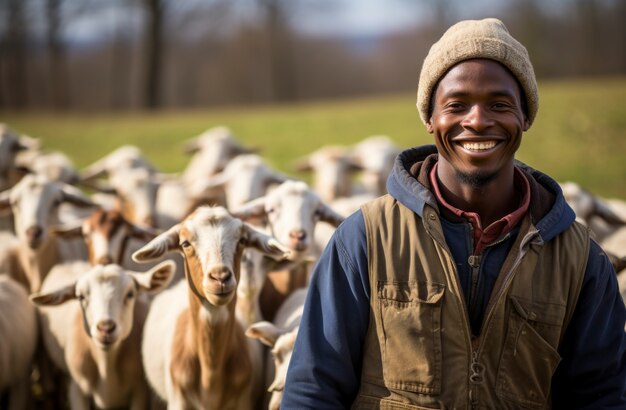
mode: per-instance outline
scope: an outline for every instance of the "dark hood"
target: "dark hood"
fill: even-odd
[[[437,148],[433,145],[425,145],[404,150],[397,156],[391,173],[387,182],[387,189],[390,195],[421,217],[423,213],[424,205],[427,204],[439,211],[435,196],[430,190],[430,186],[427,175],[437,159]],[[548,176],[516,160],[515,165],[526,174],[531,186],[531,200],[530,209],[532,220],[544,241],[548,241],[569,227],[575,221],[575,213],[567,204],[558,183]]]

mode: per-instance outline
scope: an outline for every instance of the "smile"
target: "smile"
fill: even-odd
[[[497,142],[493,141],[488,141],[484,142],[465,142],[461,144],[464,149],[471,151],[477,151],[475,152],[488,150],[494,148],[497,144]]]

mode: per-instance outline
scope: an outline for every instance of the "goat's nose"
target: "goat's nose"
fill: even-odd
[[[223,283],[227,281],[231,278],[232,274],[232,272],[228,267],[222,266],[221,267],[217,267],[212,269],[209,274],[210,278],[218,282]]]
[[[40,238],[43,232],[43,229],[39,226],[35,225],[28,228],[27,228],[26,232],[26,236],[28,240],[33,241],[31,240],[36,240]]]
[[[105,319],[107,320],[101,320],[97,325],[97,330],[102,333],[105,334],[110,334],[114,332],[116,328],[116,325],[114,321],[110,319]]]
[[[289,237],[292,239],[296,240],[301,241],[305,239],[307,235],[305,231],[303,230],[293,230],[289,232]]]

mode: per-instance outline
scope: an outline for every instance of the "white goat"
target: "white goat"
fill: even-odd
[[[134,254],[133,258],[138,261],[159,258],[169,251],[181,251],[185,258],[187,280],[155,297],[145,327],[142,350],[147,378],[160,397],[166,400],[170,409],[192,408],[197,409],[251,409],[254,404],[255,392],[261,379],[261,352],[250,353],[258,345],[245,338],[244,331],[235,318],[236,289],[239,281],[241,257],[244,247],[253,247],[278,257],[284,257],[288,251],[274,239],[253,229],[238,219],[232,217],[223,207],[203,207],[198,208],[183,221],[160,235]]]
[[[321,196],[322,200],[329,202],[341,197],[347,197],[353,195],[353,182],[352,178],[355,173],[363,168],[353,159],[349,148],[338,146],[325,146],[310,154],[306,157],[297,161],[294,167],[298,171],[302,172],[307,171],[313,171],[313,189]]]
[[[44,282],[40,293],[31,295],[31,301],[40,308],[44,345],[53,362],[71,376],[68,393],[71,409],[89,409],[92,401],[98,408],[129,407],[134,410],[147,409],[149,393],[143,372],[140,349],[142,329],[148,307],[147,301],[140,296],[144,292],[157,292],[165,288],[170,282],[174,269],[173,263],[167,261],[144,273],[127,271],[116,265],[104,265],[90,266],[84,262],[56,266]]]
[[[91,207],[95,204],[77,189],[69,185],[50,180],[40,175],[27,175],[11,189],[0,193],[0,210],[10,209],[14,215],[16,235],[21,242],[18,253],[18,258],[29,282],[31,291],[37,291],[50,268],[63,260],[74,257],[79,258],[84,255],[60,249],[56,239],[48,233],[50,225],[59,225],[58,212],[58,206],[62,203],[67,202],[79,207]]]
[[[28,295],[25,289],[4,274],[0,274],[0,336],[0,387],[0,395],[8,392],[8,410],[20,410],[29,408],[30,392],[31,387],[30,376],[37,339],[37,321],[35,309],[28,301]]]
[[[147,161],[142,152],[138,147],[131,145],[125,145],[118,148],[99,160],[93,163],[80,172],[82,181],[90,181],[102,176],[111,176],[124,171],[137,168],[144,169],[152,173],[157,172],[154,166]]]
[[[224,170],[229,161],[239,155],[253,153],[255,150],[244,147],[237,142],[230,129],[226,127],[220,126],[210,129],[185,143],[185,152],[193,155],[187,166],[179,178],[171,177],[163,180],[158,192],[156,205],[159,217],[157,227],[166,229],[183,219],[198,206],[204,204],[226,205],[223,191],[207,189],[204,184],[209,182],[215,175]]]
[[[306,183],[299,181],[285,181],[262,197],[253,200],[233,211],[233,215],[247,221],[261,220],[265,231],[291,250],[290,260],[279,263],[270,258],[261,256],[253,250],[246,253],[247,262],[242,269],[242,283],[238,290],[238,314],[247,319],[243,321],[247,326],[264,318],[272,318],[276,311],[291,291],[306,284],[308,275],[307,267],[300,269],[302,265],[319,258],[319,252],[313,243],[314,233],[319,221],[325,222],[334,229],[345,219],[324,203],[316,193],[312,191]]]
[[[236,209],[247,202],[260,197],[264,195],[269,187],[275,184],[279,184],[291,178],[268,167],[260,156],[256,154],[246,154],[235,157],[226,165],[225,169],[208,180],[198,180],[198,186],[192,189],[197,192],[203,192],[206,194],[216,190],[221,190],[225,191],[227,209],[232,210]]]
[[[16,159],[16,166],[20,168],[24,172],[37,174],[45,176],[51,180],[73,184],[78,183],[80,179],[78,170],[75,167],[72,160],[66,155],[60,151],[46,152],[38,150],[27,150],[19,153]]]
[[[255,150],[243,146],[238,142],[230,129],[224,126],[219,126],[208,129],[200,135],[190,140],[185,143],[185,152],[189,154],[193,154],[192,158],[183,172],[181,178],[184,184],[191,189],[195,186],[198,179],[207,179],[224,170],[229,161],[241,154],[253,154]],[[191,196],[198,196],[202,193],[190,191]]]
[[[613,232],[626,224],[626,213],[622,201],[614,201],[610,202],[593,194],[576,183],[567,181],[560,184],[562,191],[567,202],[576,214],[578,220],[590,228],[596,240],[601,241]]]
[[[10,128],[5,124],[0,123],[0,191],[6,190],[13,186],[20,178],[22,173],[16,172],[15,165],[15,160],[18,153],[25,150],[35,150],[39,148],[40,144],[39,140],[19,134]]]
[[[386,181],[392,169],[394,161],[400,150],[388,136],[380,135],[375,135],[367,138],[355,145],[351,154],[353,163],[357,164],[362,168],[361,179],[366,191],[376,196],[382,195],[386,193]]]
[[[271,395],[268,408],[272,410],[279,410],[287,372],[304,307],[307,292],[307,288],[301,288],[292,293],[285,301],[276,314],[274,322],[262,321],[251,325],[246,331],[247,336],[259,340],[271,348],[271,357],[267,358],[265,385],[269,384],[268,391]]]

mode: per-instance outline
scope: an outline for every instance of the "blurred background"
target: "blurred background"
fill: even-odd
[[[0,110],[115,111],[279,103],[404,92],[415,88],[421,63],[430,46],[450,24],[465,18],[499,17],[528,49],[540,79],[594,76],[613,76],[626,74],[626,1],[620,0],[388,0],[0,0]]]

